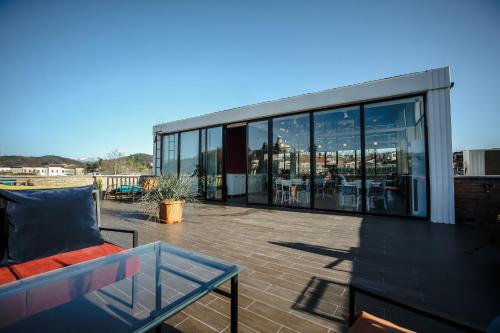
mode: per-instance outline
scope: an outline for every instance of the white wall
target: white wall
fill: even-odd
[[[465,175],[470,176],[480,176],[485,175],[485,150],[463,150],[463,163]]]
[[[453,167],[453,158],[451,136],[450,88],[448,88],[451,82],[449,69],[445,70],[436,71],[430,79],[435,82],[435,85],[443,88],[434,89],[427,92],[427,117],[428,139],[429,172],[430,184],[431,222],[455,224],[454,190]]]

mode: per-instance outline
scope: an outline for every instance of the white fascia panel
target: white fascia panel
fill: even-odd
[[[340,106],[353,103],[424,92],[430,90],[450,87],[448,66],[436,69],[359,84],[338,88],[331,89],[315,93],[306,94],[288,98],[241,107],[161,124],[153,126],[153,133],[168,133],[237,122],[250,120],[296,112],[328,107]]]

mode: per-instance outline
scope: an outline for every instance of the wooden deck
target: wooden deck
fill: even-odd
[[[147,221],[143,215],[137,212],[133,204],[104,201],[102,207],[103,225],[138,229],[140,244],[161,240],[245,266],[246,270],[240,275],[239,332],[346,332],[344,317],[348,306],[348,283],[352,279],[400,299],[484,326],[499,312],[500,289],[495,277],[500,273],[499,260],[500,250],[493,246],[466,255],[463,250],[472,248],[488,239],[488,235],[480,228],[429,224],[424,222],[392,218],[350,216],[203,204],[196,207],[187,206],[184,224],[168,225]],[[229,332],[229,302],[212,292],[166,322],[163,332]],[[402,316],[379,304],[365,300],[365,306],[377,314],[395,320]],[[115,241],[125,245],[131,244],[125,236],[107,235]]]

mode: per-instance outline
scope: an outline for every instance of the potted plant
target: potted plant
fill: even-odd
[[[183,221],[183,211],[185,203],[198,203],[198,194],[197,190],[193,184],[197,184],[197,178],[184,175],[176,176],[161,175],[156,180],[154,188],[144,192],[139,201],[139,204],[143,211],[152,218],[156,218],[161,223],[179,223]]]
[[[99,198],[100,200],[104,200],[105,193],[102,189],[103,187],[103,183],[101,178],[97,179],[96,179],[95,183],[95,187],[99,194]]]

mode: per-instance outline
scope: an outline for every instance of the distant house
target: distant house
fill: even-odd
[[[22,167],[22,173],[25,174],[34,174],[38,176],[47,176],[47,173],[48,171],[46,167]]]
[[[64,175],[71,176],[71,175],[75,175],[75,169],[71,168],[63,168],[63,171]]]
[[[463,163],[463,151],[458,151],[460,152],[454,152],[453,155],[453,162],[454,174],[457,175],[462,175],[464,174]]]
[[[35,167],[34,170],[36,175],[41,176],[47,176],[48,174],[48,168],[44,167]]]
[[[66,169],[62,166],[50,166],[46,169],[48,169],[48,176],[64,176],[65,174],[64,169]]]
[[[486,149],[464,150],[463,153],[463,162],[464,174],[467,176],[499,175],[500,175],[500,147],[495,149]]]
[[[14,166],[16,167],[11,167],[11,173],[14,174],[19,174],[23,173],[23,167],[21,166]]]
[[[49,176],[61,176],[84,175],[84,168],[71,165],[61,164],[63,165],[51,165],[44,167],[21,166],[11,167],[0,167],[0,173],[24,175]]]

